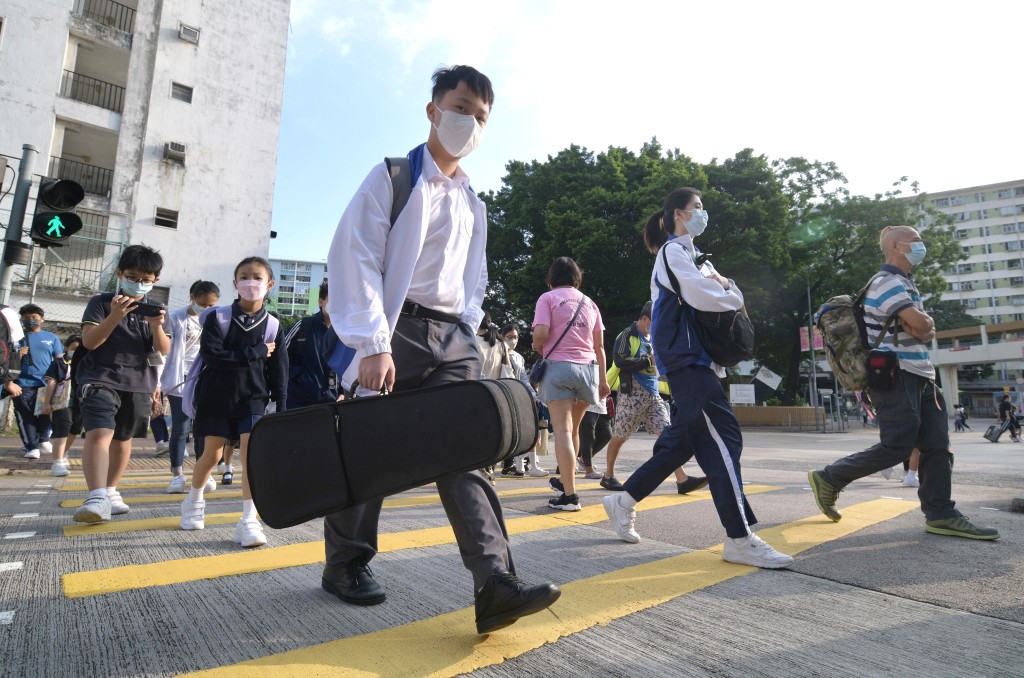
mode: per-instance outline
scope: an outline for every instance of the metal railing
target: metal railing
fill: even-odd
[[[129,34],[133,33],[136,10],[111,0],[76,0],[73,13],[84,17],[103,25],[110,26]]]
[[[71,71],[64,70],[59,95],[64,97],[120,113],[123,109],[125,88],[117,85]]]
[[[59,157],[51,157],[49,176],[54,178],[72,180],[82,185],[86,193],[107,197],[111,189],[112,184],[113,170]]]

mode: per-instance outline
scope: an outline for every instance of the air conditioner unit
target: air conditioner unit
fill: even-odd
[[[186,149],[185,145],[177,142],[167,142],[164,146],[164,158],[183,162],[185,158]]]
[[[182,24],[180,24],[178,34],[179,39],[193,43],[198,45],[200,34],[200,29]]]

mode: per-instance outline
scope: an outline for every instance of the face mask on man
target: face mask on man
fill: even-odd
[[[35,330],[41,326],[41,321],[37,319],[22,320],[22,325],[25,330]]]
[[[264,281],[250,280],[240,280],[235,283],[236,289],[242,299],[253,302],[263,299],[266,295],[267,291],[267,285]]]
[[[132,297],[137,297],[146,295],[152,290],[155,284],[154,282],[140,282],[122,278],[120,282],[120,288],[123,294]]]
[[[459,113],[449,110],[437,109],[441,111],[441,123],[435,127],[438,134],[438,139],[445,150],[454,157],[463,158],[477,148],[482,138],[484,130],[474,116]]]
[[[927,253],[927,248],[923,242],[912,242],[903,244],[909,244],[911,250],[904,255],[912,266],[916,266],[922,263]]]
[[[195,315],[200,315],[206,310],[205,307],[193,302],[191,305],[191,309]]]

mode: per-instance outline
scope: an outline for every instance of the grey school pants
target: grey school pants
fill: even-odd
[[[396,371],[395,392],[415,388],[432,386],[479,378],[480,360],[474,331],[468,325],[447,323],[401,314],[392,339],[392,355]],[[496,569],[515,571],[500,503],[493,487],[480,471],[471,471],[436,483],[440,498],[454,532],[466,568],[472,573],[476,590],[480,589]],[[343,565],[357,559],[368,561],[377,553],[378,521],[383,501],[378,499],[326,516],[324,526],[327,564],[333,566]]]

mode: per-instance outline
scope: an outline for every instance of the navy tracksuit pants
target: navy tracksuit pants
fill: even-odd
[[[648,496],[679,466],[694,457],[708,478],[710,491],[722,523],[730,539],[743,537],[751,533],[750,526],[757,522],[743,492],[739,459],[742,451],[741,431],[718,377],[709,367],[694,365],[669,373],[667,377],[674,401],[670,425],[663,430],[655,444],[652,458],[635,471],[624,484],[626,490],[635,500],[640,501]]]

